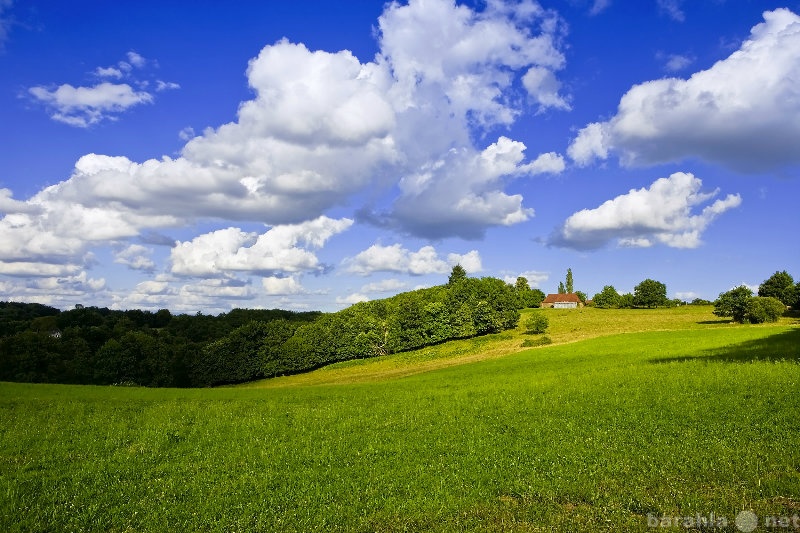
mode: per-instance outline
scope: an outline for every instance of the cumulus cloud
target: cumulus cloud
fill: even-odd
[[[702,181],[689,173],[674,173],[670,177],[657,179],[650,187],[631,191],[606,202],[594,209],[585,209],[571,215],[551,239],[551,244],[582,250],[597,249],[616,239],[619,246],[630,247],[648,247],[658,243],[677,248],[695,248],[701,244],[702,233],[713,220],[726,211],[740,205],[741,197],[737,194],[731,194],[702,208],[699,213],[694,210],[718,195],[720,190],[705,193],[701,191]]]
[[[361,293],[377,293],[398,292],[406,288],[407,284],[399,280],[392,278],[374,282],[364,285],[361,289]]]
[[[116,251],[114,262],[128,266],[131,270],[140,270],[150,272],[154,270],[156,266],[151,257],[153,250],[144,246],[136,244],[132,244],[127,247],[117,252]]]
[[[488,227],[514,225],[534,216],[521,195],[505,192],[510,180],[564,171],[564,157],[552,151],[527,160],[523,144],[506,137],[483,139],[494,130],[510,126],[523,112],[568,109],[569,101],[557,77],[566,62],[560,48],[565,26],[556,14],[529,0],[510,3],[491,1],[478,10],[446,0],[412,0],[406,4],[388,3],[378,22],[376,34],[380,50],[372,61],[362,62],[348,51],[326,52],[283,40],[265,47],[247,65],[247,80],[254,97],[240,104],[234,121],[196,134],[188,129],[181,133],[186,143],[178,154],[139,162],[123,157],[89,153],[77,160],[71,176],[23,201],[8,193],[0,193],[0,260],[7,269],[33,274],[46,269],[76,273],[85,267],[91,249],[212,220],[218,229],[182,242],[171,251],[171,269],[175,275],[226,278],[236,272],[286,279],[286,274],[322,269],[312,251],[289,240],[275,241],[282,228],[306,224],[366,192],[389,210],[380,215],[399,231],[426,237],[480,237]],[[178,87],[148,74],[157,64],[131,50],[122,61],[92,71],[95,83],[32,86],[26,93],[49,109],[53,118],[74,126],[87,127],[154,101],[156,91]],[[413,266],[409,252],[407,272],[448,269],[449,259],[420,257],[420,267]],[[234,222],[260,222],[274,228],[260,236]],[[123,255],[116,259],[141,268],[149,266],[142,255],[139,263]],[[176,292],[175,299],[194,294],[187,289]],[[479,266],[475,256],[461,258]]]
[[[533,163],[523,164],[525,147],[523,143],[501,136],[497,141],[479,153],[473,153],[468,149],[453,149],[445,153],[440,159],[426,164],[417,172],[403,178],[399,185],[402,193],[394,206],[394,216],[404,228],[429,238],[439,238],[454,235],[469,239],[480,238],[489,225],[511,225],[528,220],[533,214],[533,210],[523,206],[523,197],[519,195],[508,195],[501,190],[502,180],[525,174],[562,172],[564,165],[563,158],[555,153],[542,154]]]
[[[171,252],[170,257],[172,273],[187,276],[217,276],[233,272],[263,273],[271,277],[276,273],[289,273],[309,271],[318,271],[323,268],[315,254],[306,248],[321,248],[328,239],[350,227],[354,221],[347,219],[334,220],[324,216],[311,221],[293,225],[274,226],[261,235],[232,227],[201,235],[188,242],[178,242]]]
[[[538,271],[526,271],[513,275],[507,275],[503,278],[506,283],[515,284],[518,277],[522,277],[526,278],[531,288],[538,288],[541,284],[549,279],[549,273]]]
[[[442,259],[433,246],[424,246],[415,252],[409,250],[398,244],[387,246],[375,244],[353,257],[344,259],[342,263],[346,272],[365,276],[377,272],[397,272],[412,275],[441,274],[449,272],[451,268],[457,264],[461,264],[467,272],[475,272],[481,269],[481,262],[479,254],[475,249],[463,255],[451,253],[446,260]]]
[[[737,51],[708,69],[696,73],[686,80],[674,78],[651,81],[634,86],[622,97],[616,115],[606,122],[592,123],[581,130],[568,149],[568,154],[578,165],[586,165],[598,159],[606,159],[610,153],[616,153],[624,165],[647,165],[693,157],[719,163],[742,172],[762,172],[800,163],[800,122],[794,119],[800,114],[800,86],[796,81],[800,76],[800,17],[786,8],[764,12],[764,22],[752,28],[750,36]]]
[[[290,276],[285,277],[270,276],[262,278],[262,285],[267,295],[293,295],[302,294],[306,292],[301,284],[296,277]]]

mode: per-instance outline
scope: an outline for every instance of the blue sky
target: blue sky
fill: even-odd
[[[63,308],[83,305],[215,313],[238,307],[336,310],[354,302],[445,282],[453,264],[460,263],[473,275],[515,279],[520,274],[546,292],[553,292],[571,267],[577,289],[592,295],[608,283],[625,292],[647,277],[666,283],[670,297],[711,299],[739,283],[755,286],[778,269],[800,275],[797,202],[800,184],[800,3],[759,1],[597,0],[455,2],[446,0],[335,2],[39,2],[0,0],[0,300],[35,301]]]

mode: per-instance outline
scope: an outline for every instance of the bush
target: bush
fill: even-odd
[[[744,318],[744,321],[753,324],[757,324],[767,322],[776,322],[778,318],[784,314],[786,307],[780,300],[774,297],[752,297],[748,303]]]
[[[543,334],[547,329],[549,325],[549,321],[547,317],[542,314],[537,312],[532,314],[525,322],[526,332],[530,334]]]
[[[527,339],[522,342],[522,347],[535,347],[539,346],[548,345],[552,343],[552,339],[548,336],[544,336],[531,339]]]

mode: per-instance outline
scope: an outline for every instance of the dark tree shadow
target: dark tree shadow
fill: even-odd
[[[710,325],[717,325],[733,323],[731,319],[718,319],[716,320],[698,321],[697,324]]]
[[[649,360],[654,364],[698,360],[703,360],[717,362],[745,362],[761,360],[766,361],[777,361],[786,360],[800,363],[800,328],[793,329],[764,338],[702,351],[700,355],[681,357],[659,358]]]

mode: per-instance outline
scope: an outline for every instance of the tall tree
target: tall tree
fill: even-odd
[[[763,297],[773,297],[778,299],[785,305],[792,305],[794,298],[794,280],[790,274],[785,271],[776,272],[761,284],[758,289],[758,296]]]
[[[561,294],[565,294],[566,292],[566,290],[563,282],[559,282],[558,293]]]
[[[451,286],[462,280],[467,279],[467,272],[460,264],[456,264],[452,269],[451,273],[448,279],[448,285]]]
[[[570,293],[570,294],[574,292],[574,287],[573,274],[571,268],[568,268],[566,276],[566,293]]]

